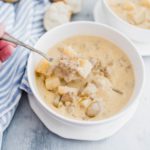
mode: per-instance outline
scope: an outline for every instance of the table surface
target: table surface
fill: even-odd
[[[102,141],[90,142],[70,140],[64,139],[57,136],[50,132],[41,122],[33,112],[30,107],[28,102],[27,95],[23,93],[19,106],[11,123],[8,129],[4,133],[2,150],[85,150],[83,149],[90,150],[129,150],[133,149],[140,150],[150,150],[150,91],[150,78],[149,80],[150,74],[150,58],[146,58],[145,56],[144,61],[146,73],[146,79],[145,88],[141,100],[140,104],[133,118],[116,134],[112,137]],[[74,16],[73,20],[93,20],[93,16],[92,13],[96,0],[84,0],[83,11],[79,14]]]

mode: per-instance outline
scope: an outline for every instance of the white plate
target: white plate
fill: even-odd
[[[106,20],[105,17],[105,16],[102,11],[101,2],[101,0],[98,0],[98,1],[95,6],[93,14],[94,14],[94,19],[97,23],[98,22],[109,25]],[[137,48],[137,49],[141,56],[150,56],[150,44],[148,43],[149,44],[145,43],[147,44],[140,43],[133,41],[135,45]]]
[[[28,94],[29,103],[31,107],[34,112],[38,117],[49,130],[54,133],[61,137],[68,139],[81,140],[91,141],[95,141],[105,139],[111,136],[119,130],[117,129],[116,129],[113,131],[112,131],[108,129],[108,133],[104,135],[100,128],[102,127],[97,127],[96,131],[93,131],[93,128],[89,127],[88,129],[89,131],[89,135],[88,133],[84,131],[82,126],[75,127],[70,125],[68,129],[65,124],[62,123],[60,126],[60,123],[54,118],[49,116],[42,108],[37,102],[37,101],[33,95]],[[128,118],[124,117],[122,119],[120,128],[132,117],[135,112],[136,108],[136,106],[133,111],[129,113],[129,114]],[[72,134],[72,130],[74,133],[74,131],[78,134]],[[94,137],[93,135],[94,132]],[[111,123],[110,125],[112,125]]]

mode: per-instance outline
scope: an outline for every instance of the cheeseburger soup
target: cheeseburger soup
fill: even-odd
[[[150,0],[107,0],[109,5],[116,14],[124,20],[131,24],[141,28],[150,29]]]
[[[129,100],[134,88],[134,75],[132,66],[127,56],[123,53],[121,49],[109,41],[105,39],[99,37],[89,36],[77,36],[65,40],[59,43],[50,49],[49,54],[50,56],[56,59],[50,65],[47,61],[43,60],[37,65],[35,72],[37,85],[38,89],[46,104],[52,109],[58,113],[66,117],[74,119],[83,120],[100,120],[111,116],[119,112],[125,107]]]

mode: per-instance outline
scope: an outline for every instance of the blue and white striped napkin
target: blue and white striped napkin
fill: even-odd
[[[3,132],[8,126],[13,116],[21,96],[22,90],[24,90],[27,92],[31,92],[29,86],[28,88],[28,83],[26,73],[26,66],[29,53],[29,51],[24,49],[21,47],[17,47],[12,57],[11,57],[5,62],[0,66],[0,144],[2,141],[2,136]],[[34,44],[41,35],[45,32],[43,26],[43,15],[47,4],[49,4],[48,0],[20,0],[19,3],[14,4],[6,3],[0,1],[0,23],[4,24],[6,28],[6,31],[10,33],[16,37],[17,38],[29,44],[34,45]]]

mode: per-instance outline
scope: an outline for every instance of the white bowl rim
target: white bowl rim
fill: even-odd
[[[111,13],[113,16],[114,17],[119,21],[124,24],[129,26],[131,28],[135,28],[135,29],[143,32],[150,32],[150,29],[141,28],[136,26],[137,25],[133,25],[124,20],[115,13],[110,7],[108,3],[109,2],[105,2],[108,0],[102,0],[106,7],[110,14]],[[150,34],[150,33],[149,33],[149,34]]]
[[[74,21],[76,22],[72,22],[68,23],[58,26],[47,32],[36,42],[35,47],[40,40],[42,38],[51,32],[60,29],[58,28],[63,28],[65,26],[69,26],[73,24],[90,24],[95,25],[102,26],[111,30],[112,30],[121,36],[126,40],[127,40],[129,44],[133,47],[133,49],[135,52],[141,64],[142,74],[141,88],[140,86],[139,88],[139,92],[135,97],[130,103],[130,105],[125,106],[123,109],[116,114],[112,116],[105,119],[99,120],[86,121],[84,120],[78,120],[67,117],[64,116],[58,113],[49,107],[48,106],[43,100],[41,101],[39,100],[37,94],[36,96],[36,91],[34,89],[32,85],[32,81],[30,79],[30,73],[29,73],[33,52],[31,52],[31,53],[28,60],[27,69],[27,75],[30,87],[31,87],[31,92],[32,90],[33,94],[38,102],[50,113],[54,116],[55,116],[57,120],[62,120],[64,122],[71,124],[85,126],[90,125],[94,125],[107,123],[117,119],[118,118],[125,114],[130,107],[137,101],[138,101],[142,91],[144,83],[144,65],[143,61],[141,57],[137,51],[136,48],[129,38],[116,29],[107,25],[100,23],[98,23],[90,21]]]

